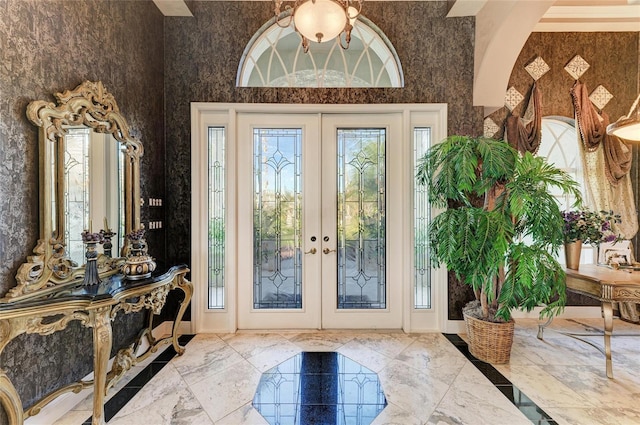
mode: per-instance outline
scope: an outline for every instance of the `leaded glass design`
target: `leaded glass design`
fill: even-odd
[[[225,153],[226,135],[224,127],[209,127],[208,132],[208,150],[209,154],[208,163],[208,309],[219,309],[224,308],[225,270],[225,199],[226,194],[225,179]]]
[[[78,264],[85,264],[85,252],[80,231],[73,235],[68,229],[89,229],[90,200],[89,195],[89,145],[91,130],[84,128],[70,128],[64,138],[64,175],[66,186],[66,190],[63,197],[65,205],[65,232],[64,237],[67,255]],[[98,228],[90,230],[97,232]]]
[[[302,197],[301,163],[302,159],[302,129],[279,129],[257,128],[253,130],[254,162],[254,243],[253,264],[254,308],[259,309],[292,308],[302,309],[302,268],[301,247],[302,219],[301,215]]]
[[[294,31],[293,24],[282,29],[273,19],[263,26],[248,43],[239,66],[237,80],[237,87],[403,87],[404,83],[401,65],[393,46],[381,30],[365,17],[360,16],[355,23],[349,48],[345,50],[340,47],[337,39],[324,43],[310,42],[310,50],[306,53],[302,50],[300,35]]]
[[[428,200],[428,192],[426,186],[419,185],[415,185],[414,190],[414,212],[413,217],[414,239],[414,307],[417,309],[431,309],[431,279],[430,256],[430,248],[428,242],[428,230],[430,219],[430,206]],[[414,148],[413,156],[414,164],[414,176],[417,172],[418,161],[425,155],[431,141],[431,128],[415,128],[413,140]]]
[[[385,151],[386,129],[338,129],[337,134],[338,151],[337,166],[337,184],[338,280],[338,309],[379,309],[386,308],[386,278],[385,255],[386,242],[385,203]]]

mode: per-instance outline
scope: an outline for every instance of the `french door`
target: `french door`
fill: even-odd
[[[401,191],[392,189],[401,185],[401,114],[263,114],[239,113],[237,119],[237,178],[238,256],[237,326],[241,329],[274,328],[402,328],[402,204]]]

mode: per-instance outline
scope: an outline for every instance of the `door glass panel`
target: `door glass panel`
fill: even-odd
[[[209,156],[208,161],[208,237],[208,308],[213,309],[224,308],[225,268],[225,200],[226,193],[225,188],[225,127],[209,127],[208,132]]]
[[[69,257],[78,264],[84,264],[85,253],[80,230],[74,233],[69,229],[89,229],[89,198],[90,194],[89,187],[89,150],[90,130],[85,128],[71,128],[64,139],[65,152],[64,159],[65,163],[64,172],[67,189],[64,194],[66,216],[65,217],[65,240]]]
[[[301,164],[302,129],[277,129],[257,128],[253,132],[254,174],[253,229],[254,233],[253,256],[253,290],[254,309],[302,308],[302,267],[301,246],[302,222],[301,218],[302,196]]]
[[[386,129],[338,129],[337,134],[338,151],[337,166],[337,210],[338,284],[338,309],[379,309],[386,308],[386,271],[385,262],[386,234],[385,211],[385,151]]]
[[[430,218],[430,208],[428,200],[428,194],[426,185],[414,185],[414,212],[413,216],[414,220],[414,287],[415,291],[414,296],[414,307],[418,309],[431,309],[431,279],[430,256],[428,241],[428,229]],[[425,154],[430,144],[431,134],[431,128],[414,128],[414,151],[413,155],[414,163],[414,176],[417,172],[418,162]]]

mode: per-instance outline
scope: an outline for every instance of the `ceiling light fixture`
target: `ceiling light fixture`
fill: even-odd
[[[308,52],[310,40],[318,43],[327,42],[338,37],[340,46],[344,49],[348,49],[351,38],[351,31],[355,22],[361,11],[363,0],[294,0],[293,5],[287,4],[282,0],[274,0],[276,23],[281,27],[285,28],[293,24],[295,30],[301,35],[304,52]],[[344,32],[344,41],[342,36]]]
[[[607,126],[607,134],[611,135],[630,141],[640,142],[640,93],[633,104],[628,114],[622,117],[615,122]]]

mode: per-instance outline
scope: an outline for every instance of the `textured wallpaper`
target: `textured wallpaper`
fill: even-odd
[[[623,32],[614,33],[592,32],[588,33],[535,33],[531,34],[514,65],[509,84],[526,98],[514,109],[514,113],[523,115],[534,80],[524,68],[539,56],[550,68],[537,82],[542,98],[542,116],[561,116],[573,118],[574,114],[570,91],[576,80],[564,68],[578,54],[589,66],[580,77],[580,81],[586,85],[590,93],[600,85],[604,86],[613,96],[602,110],[609,115],[611,122],[627,114],[639,92],[640,33]],[[640,198],[638,188],[638,149],[633,145],[633,164],[631,173],[636,205],[640,205]],[[568,305],[599,305],[598,301],[568,292]],[[506,106],[489,116],[501,126],[508,114]],[[633,239],[635,252],[639,253],[638,236]],[[502,137],[502,130],[494,137]]]
[[[235,78],[241,55],[252,35],[273,16],[270,2],[187,1],[194,17],[163,17],[151,1],[99,0],[0,0],[0,245],[0,295],[15,285],[15,274],[38,240],[38,164],[37,129],[25,119],[25,107],[32,99],[53,99],[52,93],[72,88],[84,80],[101,80],[114,95],[131,128],[146,147],[142,163],[142,198],[164,198],[163,208],[143,206],[143,220],[163,220],[164,229],[149,232],[150,253],[163,263],[190,262],[190,179],[190,101],[285,103],[448,103],[448,134],[480,135],[483,130],[482,108],[472,106],[474,34],[474,18],[446,18],[447,2],[366,2],[363,14],[376,24],[392,42],[403,66],[406,87],[381,89],[345,89],[235,88]],[[610,84],[615,96],[608,110],[613,119],[626,111],[638,91],[638,33],[551,34],[532,34],[515,65],[510,84],[525,90],[530,81],[520,68],[540,53],[554,70],[578,53],[590,61],[593,73],[584,77],[589,85]],[[10,369],[26,407],[49,390],[51,381],[70,382],[91,371],[90,332],[76,325],[50,338],[24,334],[9,345],[0,359],[0,367]],[[545,114],[571,115],[568,91],[572,82],[564,71],[552,71],[541,80]],[[468,289],[449,278],[449,318],[461,318],[460,309],[470,295]],[[117,317],[116,330],[118,345],[126,344],[141,324],[141,316]],[[75,353],[73,362],[64,357],[68,352]]]
[[[115,98],[123,114],[128,120],[134,137],[140,138],[145,146],[145,155],[142,160],[142,194],[144,198],[164,196],[163,51],[163,16],[151,1],[86,0],[82,1],[1,0],[0,6],[0,167],[0,296],[16,284],[15,275],[18,268],[31,253],[39,236],[38,173],[38,149],[37,128],[28,121],[25,114],[27,103],[41,99],[54,101],[52,93],[72,89],[85,80],[101,80]],[[0,366],[8,371],[26,407],[61,383],[75,381],[92,370],[91,329],[82,329],[77,323],[53,336],[21,335],[9,344],[0,358]],[[143,314],[133,314],[126,317],[118,317],[114,326],[114,350],[130,343],[144,323]],[[157,231],[149,236],[151,255],[164,257],[164,231]],[[143,215],[162,215],[162,211],[152,211],[143,207]]]
[[[235,83],[237,69],[244,49],[255,32],[272,17],[272,2],[251,2],[197,1],[188,3],[194,17],[171,17],[166,20],[166,48],[165,71],[167,100],[166,115],[167,143],[167,193],[171,194],[167,210],[168,256],[172,261],[189,262],[191,252],[190,241],[190,209],[189,202],[191,195],[190,142],[190,102],[309,103],[448,103],[448,134],[463,134],[480,135],[482,131],[482,108],[472,106],[474,33],[474,18],[445,18],[447,11],[446,2],[366,2],[362,13],[383,31],[394,46],[402,64],[405,78],[405,88],[364,89],[316,88],[236,88]],[[454,301],[470,297],[469,289],[455,284],[451,286],[450,300],[456,315],[460,316],[460,310]]]

